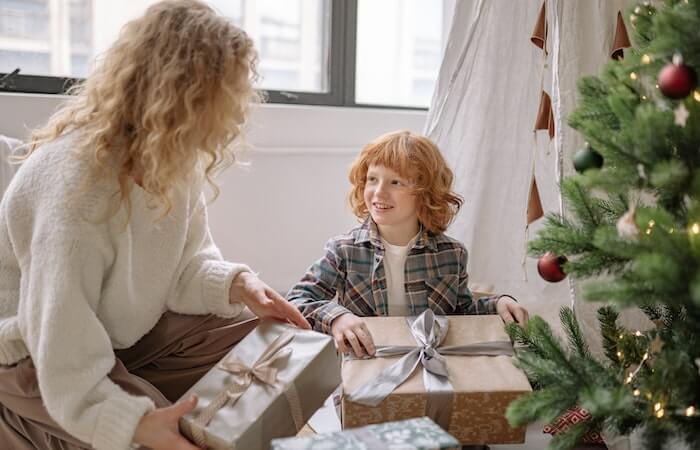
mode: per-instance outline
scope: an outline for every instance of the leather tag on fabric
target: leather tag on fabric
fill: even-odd
[[[547,54],[546,44],[548,28],[546,20],[546,15],[545,2],[543,2],[531,37],[530,39],[532,43],[543,50]]]
[[[616,28],[614,36],[613,41],[611,52],[611,58],[614,59],[619,60],[623,59],[624,55],[623,49],[631,47],[631,43],[626,28],[621,12],[618,11],[617,17]]]
[[[527,210],[527,224],[529,225],[533,222],[542,217],[544,214],[539,193],[535,177],[533,174],[529,195]]]
[[[551,100],[548,94],[543,90],[541,94],[541,98],[534,129],[537,130],[547,130],[551,140],[555,134],[553,112],[551,106]]]

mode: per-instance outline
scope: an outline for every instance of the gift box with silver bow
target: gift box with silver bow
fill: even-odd
[[[430,419],[425,417],[367,426],[340,432],[328,433],[305,437],[279,439],[273,440],[271,450],[433,450],[458,450],[462,447],[455,438],[443,430]]]
[[[180,428],[184,435],[202,448],[240,450],[268,449],[271,439],[295,435],[340,383],[340,362],[332,339],[326,335],[271,321],[262,321],[260,325],[235,346],[229,354],[182,396],[186,398],[193,393],[199,396],[197,408],[180,419]]]
[[[344,359],[342,370],[342,419],[343,429],[427,415],[463,444],[500,444],[525,442],[525,428],[510,428],[504,415],[510,401],[532,390],[525,374],[512,364],[512,345],[499,316],[435,316],[429,309],[416,318],[392,317],[368,317],[363,319],[372,335],[377,349],[377,357],[369,359]]]

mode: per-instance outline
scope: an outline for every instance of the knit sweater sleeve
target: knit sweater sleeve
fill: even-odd
[[[34,363],[43,402],[50,416],[68,433],[100,450],[124,450],[129,448],[136,428],[142,416],[154,407],[153,401],[147,397],[130,395],[109,379],[108,375],[115,365],[115,358],[111,340],[97,314],[104,275],[108,268],[107,255],[109,243],[104,228],[89,221],[81,220],[81,210],[66,208],[62,201],[52,197],[40,200],[23,220],[18,219],[12,232],[19,248],[22,271],[21,287],[22,293],[18,314],[20,332]]]
[[[175,286],[175,292],[169,297],[168,306],[172,311],[184,314],[206,314],[211,313],[223,317],[236,317],[244,308],[242,303],[235,301],[231,303],[229,297],[229,292],[232,280],[241,272],[252,270],[246,265],[229,262],[224,260],[210,233],[205,199],[203,193],[194,199],[188,225],[187,240],[183,254],[179,279]]]

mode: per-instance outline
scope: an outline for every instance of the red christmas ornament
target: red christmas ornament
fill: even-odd
[[[562,268],[563,264],[567,262],[567,258],[564,256],[558,256],[551,252],[547,252],[538,260],[537,267],[539,275],[545,280],[553,283],[558,282],[566,278],[566,274]]]
[[[675,55],[672,63],[671,63],[662,68],[658,76],[658,83],[660,91],[667,97],[673,99],[681,99],[687,97],[697,85],[697,75],[693,68],[684,64],[679,55]]]

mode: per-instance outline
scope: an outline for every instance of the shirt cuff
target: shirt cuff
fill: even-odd
[[[348,309],[335,303],[331,303],[317,310],[318,318],[315,322],[314,327],[315,331],[319,331],[326,334],[331,334],[331,327],[334,320],[341,315],[351,313]]]
[[[143,396],[138,397],[123,393],[105,400],[98,418],[94,436],[92,440],[92,446],[97,450],[123,450],[130,449],[137,426],[144,414],[155,409],[154,403],[150,398]]]
[[[237,275],[243,272],[253,272],[248,266],[243,264],[236,264],[225,261],[212,261],[204,279],[203,288],[203,302],[206,307],[211,313],[224,318],[230,318],[238,316],[245,307],[240,301],[231,302],[229,293],[232,281]]]

